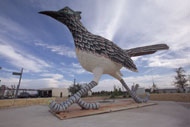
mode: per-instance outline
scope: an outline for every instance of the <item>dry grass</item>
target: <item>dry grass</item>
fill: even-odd
[[[0,108],[14,107],[25,106],[37,104],[48,104],[48,101],[51,100],[55,100],[55,98],[29,98],[25,99],[10,99],[0,100]],[[190,93],[164,93],[162,94],[151,94],[150,96],[150,100],[161,101],[168,101],[185,102],[190,102]],[[90,101],[97,100],[102,100],[110,98],[106,96],[107,97],[92,97],[82,98],[87,101],[88,100],[92,100]],[[68,98],[58,98],[56,99],[59,103],[60,102],[67,99]]]
[[[150,96],[150,100],[163,101],[169,101],[184,102],[190,102],[190,93],[164,93],[162,94],[151,94]]]
[[[27,98],[25,99],[10,99],[0,100],[0,108],[14,107],[25,106],[37,104],[48,104],[49,100],[55,100],[55,98]]]

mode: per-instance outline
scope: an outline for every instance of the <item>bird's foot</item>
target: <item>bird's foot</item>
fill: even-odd
[[[81,99],[79,99],[78,102],[77,102],[79,106],[83,109],[99,109],[99,104],[97,103],[88,103],[84,101]]]
[[[145,94],[147,95],[143,98],[140,97],[136,95],[136,89],[130,90],[129,88],[123,79],[120,80],[121,83],[125,88],[134,100],[135,102],[140,103],[147,102],[149,99],[149,94]]]
[[[65,101],[61,103],[57,103],[56,101],[52,101],[49,106],[50,110],[54,111],[55,112],[60,112],[64,111],[70,107],[73,103],[78,103],[82,108],[89,109],[97,109],[99,108],[98,104],[92,103],[87,103],[83,101],[80,99],[82,95],[83,95],[89,91],[90,90],[98,84],[94,81],[91,81],[90,83],[85,86],[85,87],[80,90],[75,94]]]

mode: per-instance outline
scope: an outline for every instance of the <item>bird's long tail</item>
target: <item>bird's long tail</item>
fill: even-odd
[[[131,57],[132,57],[144,55],[152,54],[160,50],[165,50],[169,49],[168,45],[164,44],[158,44],[154,45],[146,46],[134,48],[126,50],[124,51]]]
[[[145,98],[138,97],[135,92],[135,91],[129,89],[129,88],[123,79],[120,80],[120,81],[123,86],[124,86],[127,91],[131,96],[134,100],[134,101],[138,103],[147,102],[149,99],[149,94],[147,94]]]

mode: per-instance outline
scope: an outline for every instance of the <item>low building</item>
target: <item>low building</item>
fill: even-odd
[[[152,88],[144,90],[147,92],[152,93],[190,93],[190,87],[185,87],[184,89],[180,88],[164,88],[160,89],[162,88],[158,89],[159,88],[152,90]]]
[[[143,88],[137,88],[136,93],[138,95],[144,95],[145,93],[145,89]]]
[[[68,88],[42,88],[44,89],[39,89],[38,91],[38,95],[41,97],[68,97],[70,94],[68,90]]]
[[[179,91],[179,89],[177,88],[166,88],[162,89],[159,89],[155,90],[155,93],[178,93]]]
[[[14,96],[14,89],[10,88],[5,85],[1,85],[3,86],[0,86],[0,99],[7,98],[13,98]]]
[[[1,86],[0,87],[0,98],[3,98],[5,95],[6,87],[7,86],[3,85]]]

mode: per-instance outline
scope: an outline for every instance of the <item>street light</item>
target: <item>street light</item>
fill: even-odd
[[[17,86],[15,97],[16,98],[17,98],[18,92],[20,85],[23,72],[23,68],[22,67],[21,72],[13,72],[12,75],[19,75],[20,76],[18,85]]]

